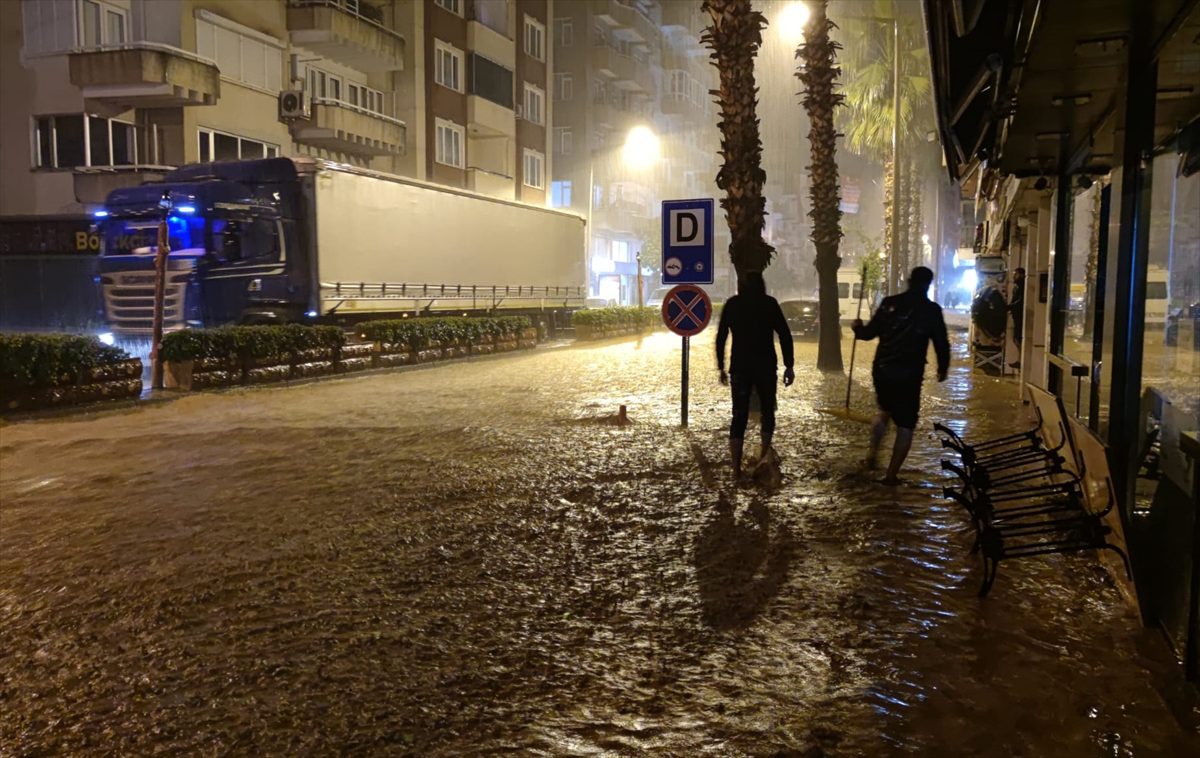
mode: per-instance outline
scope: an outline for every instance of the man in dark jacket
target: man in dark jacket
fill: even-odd
[[[794,346],[789,326],[777,301],[766,293],[765,283],[761,273],[751,272],[744,274],[739,284],[739,293],[728,300],[721,313],[716,344],[717,358],[720,380],[724,386],[731,381],[725,370],[725,346],[729,333],[734,333],[729,373],[732,377],[732,420],[730,428],[730,449],[735,478],[740,475],[745,430],[747,425],[752,391],[757,391],[761,408],[762,457],[766,457],[771,448],[775,422],[777,360],[773,340],[778,336],[785,366],[784,384],[789,387],[794,380]]]
[[[896,439],[884,483],[892,486],[899,483],[898,474],[910,448],[914,429],[917,421],[928,343],[932,340],[937,354],[939,382],[946,380],[950,357],[948,337],[941,308],[927,298],[927,292],[933,277],[932,270],[918,266],[911,273],[907,292],[884,299],[868,325],[856,318],[852,326],[856,337],[862,340],[881,339],[873,362],[873,380],[880,412],[872,429],[870,449],[866,461],[869,467],[874,467],[880,444],[890,421],[894,421],[897,427]]]

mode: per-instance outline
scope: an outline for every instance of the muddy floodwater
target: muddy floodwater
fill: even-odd
[[[886,490],[859,468],[866,428],[815,412],[841,397],[842,385],[813,371],[815,347],[800,346],[798,384],[781,392],[779,446],[785,478],[777,493],[730,488],[725,469],[727,395],[715,380],[710,337],[693,340],[691,430],[678,429],[679,340],[664,333],[636,342],[539,349],[533,353],[301,385],[194,395],[137,409],[24,421],[0,427],[0,755],[114,754],[711,755],[1183,756],[1200,754],[1178,670],[1157,633],[1142,628],[1092,554],[1005,562],[989,599],[978,600],[979,569],[964,513],[942,499],[931,419],[956,419],[974,436],[1010,431],[1025,423],[1013,384],[969,375],[961,349],[949,382],[928,389],[905,488]],[[856,404],[868,408],[867,348],[861,352]],[[628,405],[629,426],[607,423],[620,404]]]

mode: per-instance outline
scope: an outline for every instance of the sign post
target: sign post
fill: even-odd
[[[662,312],[664,322],[669,329],[682,337],[681,388],[681,424],[685,429],[688,425],[689,354],[690,350],[689,338],[703,331],[709,323],[712,313],[711,302],[706,292],[698,286],[689,284],[681,284],[669,291],[663,301]]]
[[[681,384],[681,424],[685,429],[688,425],[688,406],[690,337],[703,331],[712,316],[711,301],[703,289],[694,285],[714,283],[714,199],[667,200],[662,202],[662,283],[676,285],[663,300],[662,310],[664,322],[670,330],[682,337]]]

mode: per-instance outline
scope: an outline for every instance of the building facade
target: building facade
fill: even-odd
[[[550,64],[551,0],[37,0],[22,0],[17,14],[9,3],[0,17],[0,58],[5,84],[0,93],[0,216],[81,215],[100,204],[112,188],[140,183],[186,163],[294,155],[313,156],[380,171],[436,181],[500,197],[544,204],[550,165],[545,136],[553,107],[544,95]]]
[[[554,22],[555,61],[552,88],[556,111],[551,140],[554,164],[550,203],[588,216],[592,230],[588,255],[589,286],[592,296],[608,302],[637,303],[638,256],[642,251],[643,297],[649,294],[658,281],[661,200],[714,196],[718,137],[709,93],[717,79],[699,40],[704,24],[697,3],[644,0],[591,0],[558,4]],[[637,128],[650,129],[657,137],[659,153],[651,157],[631,155],[623,148],[630,133]],[[718,282],[729,278],[725,244],[717,243]],[[723,224],[715,224],[720,236]]]

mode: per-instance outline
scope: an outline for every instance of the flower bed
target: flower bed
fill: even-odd
[[[525,317],[495,318],[425,318],[370,321],[358,325],[358,336],[367,342],[347,345],[345,333],[337,327],[293,325],[242,326],[178,331],[165,336],[162,350],[166,366],[166,385],[174,389],[193,390],[281,381],[448,359],[536,346],[537,334]]]
[[[577,340],[595,340],[634,334],[662,327],[661,309],[649,307],[637,307],[629,306],[579,310],[572,314],[572,324],[575,329]]]
[[[2,334],[0,338],[0,411],[28,410],[97,401],[137,398],[141,392],[142,362],[120,349],[106,345],[92,336],[57,334]]]

